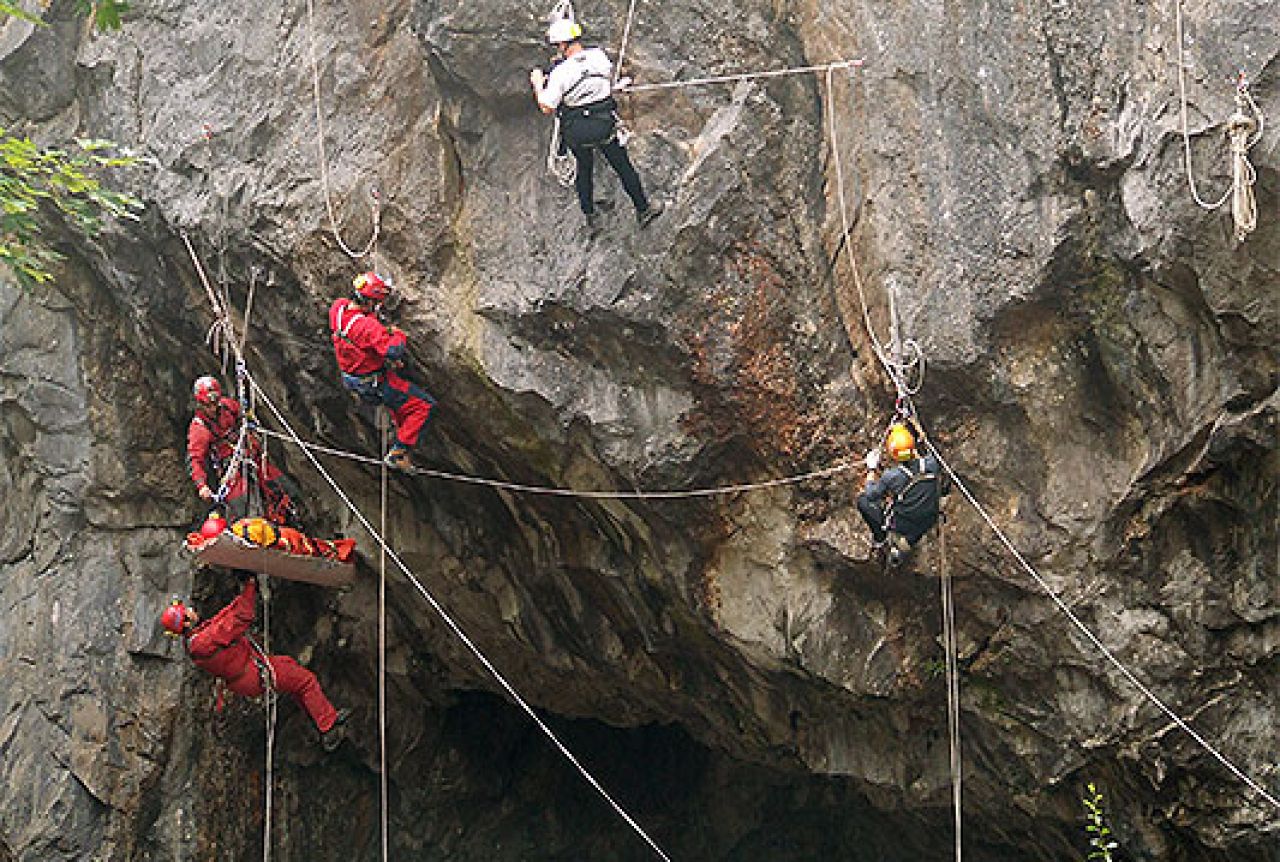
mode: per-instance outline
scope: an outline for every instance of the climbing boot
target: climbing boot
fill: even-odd
[[[586,215],[586,226],[589,237],[594,238],[598,237],[602,233],[603,227],[603,222],[600,214],[593,212]]]
[[[345,725],[350,715],[350,709],[339,709],[334,723],[328,730],[321,733],[321,742],[323,749],[327,752],[332,752],[337,749],[345,737]]]
[[[645,228],[663,212],[665,208],[665,204],[660,200],[653,200],[646,209],[638,212],[637,217],[640,228]]]
[[[407,447],[396,445],[389,450],[384,460],[387,465],[393,469],[406,472],[411,470],[413,466]]]

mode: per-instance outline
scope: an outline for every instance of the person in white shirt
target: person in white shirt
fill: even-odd
[[[575,158],[577,166],[575,189],[590,231],[594,234],[600,227],[593,199],[593,179],[594,151],[598,149],[619,177],[634,206],[641,228],[651,223],[664,209],[661,201],[650,202],[645,194],[639,177],[616,133],[616,103],[612,97],[612,64],[605,52],[597,47],[586,48],[581,42],[582,29],[575,21],[556,19],[548,28],[548,41],[556,46],[559,59],[549,75],[537,68],[529,74],[539,108],[546,114],[556,113],[560,119],[562,140]]]

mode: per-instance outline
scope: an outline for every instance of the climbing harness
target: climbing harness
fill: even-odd
[[[1215,203],[1201,198],[1194,179],[1188,116],[1188,101],[1186,92],[1182,0],[1173,0],[1175,8],[1175,33],[1177,44],[1177,66],[1180,101],[1180,116],[1186,178],[1195,204],[1208,211],[1217,211],[1230,200],[1236,241],[1241,244],[1257,226],[1257,211],[1254,190],[1256,172],[1249,160],[1249,151],[1262,137],[1265,124],[1264,114],[1251,95],[1247,76],[1242,69],[1238,74],[1235,87],[1235,111],[1228,120],[1225,129],[1229,144],[1232,179],[1231,185]]]
[[[316,54],[314,28],[314,0],[306,0],[306,9],[308,52],[312,76],[314,109],[316,118],[317,135],[316,139],[322,188],[326,211],[332,235],[340,249],[352,259],[376,258],[381,222],[381,197],[376,187],[370,189],[370,215],[372,227],[369,239],[362,249],[356,250],[344,241],[339,228],[332,200],[326,142],[326,136],[321,97],[321,82]]]

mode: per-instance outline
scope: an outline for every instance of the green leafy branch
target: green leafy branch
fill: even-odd
[[[1112,833],[1106,821],[1102,795],[1091,781],[1086,785],[1087,795],[1082,801],[1085,807],[1087,819],[1086,830],[1089,836],[1089,845],[1091,849],[1086,859],[1104,862],[1114,862],[1112,851],[1118,848],[1118,844],[1112,839]]]
[[[78,14],[91,17],[95,29],[102,33],[122,29],[122,15],[129,10],[130,4],[124,0],[76,0]],[[30,12],[10,0],[0,0],[0,18],[11,16],[39,26],[46,26],[45,22],[37,15]]]
[[[93,174],[102,169],[134,165],[137,159],[116,152],[115,145],[108,141],[88,139],[77,141],[79,152],[39,148],[28,138],[11,136],[0,127],[0,262],[11,267],[22,281],[39,283],[51,280],[50,267],[63,257],[43,241],[38,217],[42,207],[51,206],[64,215],[74,228],[91,237],[100,231],[106,219],[136,219],[143,203],[130,195],[105,188]]]

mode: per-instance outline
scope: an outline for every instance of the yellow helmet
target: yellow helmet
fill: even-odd
[[[278,537],[277,532],[272,524],[264,518],[245,518],[236,522],[231,529],[234,534],[247,541],[263,547],[272,547],[276,542]]]
[[[894,423],[889,429],[886,440],[885,447],[890,457],[896,461],[903,462],[911,460],[915,454],[915,440],[909,429],[903,423]]]

